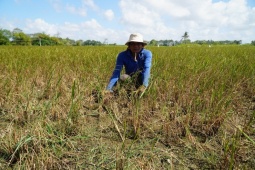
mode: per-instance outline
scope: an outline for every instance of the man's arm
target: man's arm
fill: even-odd
[[[113,72],[108,85],[106,89],[112,91],[113,86],[115,85],[118,80],[120,76],[121,71],[123,67],[123,63],[122,56],[119,54],[117,58],[117,59],[114,71]]]
[[[147,50],[145,54],[144,53],[145,57],[145,60],[143,72],[142,71],[143,77],[142,77],[143,79],[143,85],[146,87],[148,87],[150,75],[151,64],[152,60],[152,54],[151,52]]]

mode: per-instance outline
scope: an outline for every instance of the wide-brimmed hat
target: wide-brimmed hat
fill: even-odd
[[[125,45],[128,45],[128,43],[133,42],[139,42],[145,44],[143,45],[147,45],[147,43],[143,40],[143,36],[139,33],[134,33],[130,35],[129,39],[126,43]]]

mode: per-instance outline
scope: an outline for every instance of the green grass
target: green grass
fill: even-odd
[[[113,71],[117,54],[127,48],[123,46],[87,47],[10,47],[0,46],[0,169],[148,169],[255,169],[255,163],[255,129],[255,48],[251,46],[214,46],[210,48],[205,46],[157,47],[146,47],[153,52],[153,62],[151,79],[149,89],[140,100],[130,96],[126,90],[131,84],[119,88],[119,93],[110,100],[106,100],[102,92],[105,88]]]

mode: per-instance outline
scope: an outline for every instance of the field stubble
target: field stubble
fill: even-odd
[[[128,89],[132,87],[129,83],[119,86],[113,98],[107,101],[102,92],[107,84],[115,64],[115,56],[126,47],[110,47],[0,47],[0,168],[5,169],[255,169],[255,80],[255,48],[247,46],[184,47],[148,47],[153,53],[153,63],[150,85],[144,96],[140,99],[130,95]]]

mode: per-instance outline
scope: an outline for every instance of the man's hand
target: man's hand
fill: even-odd
[[[114,95],[112,90],[107,90],[109,89],[105,90],[102,92],[102,95],[104,103],[108,103],[110,99],[112,99]]]
[[[145,92],[147,88],[143,85],[141,85],[137,90],[133,92],[134,96],[140,98],[142,97]]]
[[[103,93],[113,93],[113,91],[108,89],[103,90]]]

